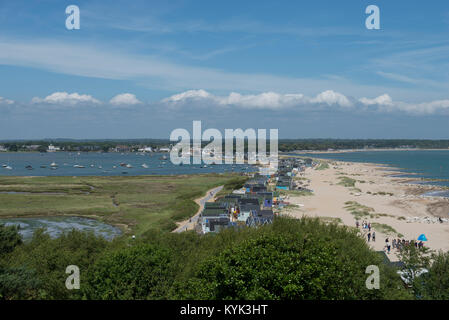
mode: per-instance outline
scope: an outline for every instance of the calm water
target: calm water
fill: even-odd
[[[445,179],[449,180],[449,150],[433,150],[425,151],[421,150],[407,151],[371,151],[340,153],[318,154],[301,154],[317,158],[332,159],[349,162],[377,163],[398,168],[405,174],[399,176],[406,177],[411,177],[431,179]],[[422,182],[422,183],[449,187],[449,181],[433,181],[431,182]]]
[[[235,172],[248,172],[257,171],[254,167],[246,165],[208,165],[207,168],[201,168],[201,165],[173,165],[170,161],[169,153],[162,154],[152,153],[143,155],[134,153],[120,154],[122,153],[80,153],[56,152],[54,153],[0,153],[0,177],[1,175],[16,176],[98,176],[133,175],[159,175],[182,174],[214,173]],[[120,163],[131,164],[133,168],[120,167]],[[52,170],[50,166],[54,161],[58,166],[56,170]],[[11,166],[11,170],[1,167],[3,165]],[[74,165],[80,165],[86,168],[74,168]],[[26,166],[32,166],[33,170],[28,170]],[[168,157],[166,161],[160,158],[164,156]],[[149,168],[141,167],[145,163]],[[46,168],[41,168],[41,166],[46,166]]]
[[[35,231],[40,228],[45,228],[47,233],[53,238],[59,237],[62,233],[70,231],[73,229],[86,232],[93,231],[97,236],[101,236],[109,240],[121,234],[121,230],[118,228],[104,223],[94,219],[77,217],[47,217],[43,218],[22,218],[0,219],[0,224],[11,225],[20,225],[20,233],[25,240],[30,239]]]

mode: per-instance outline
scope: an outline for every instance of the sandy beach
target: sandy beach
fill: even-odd
[[[409,183],[415,179],[396,177],[391,176],[402,172],[379,165],[373,164],[319,160],[329,163],[329,168],[322,170],[307,168],[304,173],[295,178],[295,182],[300,185],[313,190],[313,195],[305,196],[290,194],[287,201],[293,204],[284,214],[296,217],[311,216],[327,218],[352,227],[357,226],[354,211],[361,212],[360,223],[364,220],[371,223],[376,234],[376,241],[368,243],[376,250],[384,250],[386,238],[398,238],[415,241],[420,234],[425,234],[428,239],[425,245],[434,250],[449,250],[449,199],[438,197],[422,197],[423,192],[438,190],[436,187]],[[390,260],[398,260],[393,250],[390,256]],[[367,232],[360,227],[361,236],[366,237]],[[443,223],[439,222],[438,217],[444,218]]]

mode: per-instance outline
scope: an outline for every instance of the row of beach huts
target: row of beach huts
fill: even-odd
[[[218,232],[224,228],[244,226],[254,227],[271,223],[276,215],[279,214],[281,208],[287,204],[284,197],[285,191],[303,189],[300,186],[295,184],[294,178],[304,174],[304,171],[307,166],[312,166],[312,161],[308,159],[292,158],[280,159],[277,172],[270,175],[253,174],[251,178],[247,180],[243,188],[236,190],[229,194],[223,195],[219,197],[213,202],[206,202],[198,220],[197,224],[195,228],[198,233],[204,234],[212,232]]]

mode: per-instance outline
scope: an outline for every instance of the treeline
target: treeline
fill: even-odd
[[[299,150],[315,150],[315,151],[332,149],[336,150],[349,149],[380,148],[410,148],[433,149],[449,149],[449,140],[426,140],[404,139],[280,139],[278,143],[279,152],[289,152]],[[41,146],[36,151],[44,152],[50,144],[56,145],[67,151],[106,151],[119,145],[137,149],[140,146],[148,146],[154,148],[164,147],[176,144],[176,142],[171,142],[167,139],[137,139],[115,140],[69,140],[58,139],[54,140],[26,141],[5,141],[0,143],[10,151],[29,151],[28,146],[37,145]],[[210,142],[202,141],[202,147],[204,147]],[[270,150],[269,140],[267,142],[266,151]],[[246,139],[245,144],[246,151],[249,143]],[[221,148],[225,151],[225,142]],[[236,149],[236,145],[234,140],[234,152]]]
[[[334,149],[334,150],[351,149],[376,148],[410,148],[433,149],[449,149],[449,140],[423,140],[401,139],[322,139],[301,139],[297,140],[279,140],[279,150],[285,152],[300,150],[317,150],[315,151]]]
[[[148,139],[114,140],[71,140],[58,139],[54,140],[36,140],[0,141],[0,145],[4,146],[7,150],[12,152],[23,151],[31,151],[46,152],[49,145],[59,146],[63,151],[78,151],[82,152],[97,151],[101,151],[105,152],[120,145],[121,146],[134,147],[136,152],[139,147],[144,146],[155,148],[163,147],[170,144],[169,140],[157,139]],[[30,149],[31,146],[40,146],[36,148]]]
[[[410,288],[404,286],[394,268],[384,263],[380,255],[369,249],[368,245],[351,228],[323,223],[317,219],[305,218],[301,219],[277,218],[273,224],[257,228],[226,229],[219,233],[200,236],[192,232],[174,233],[150,231],[134,240],[123,238],[109,242],[90,234],[73,231],[56,239],[52,239],[41,230],[35,233],[31,241],[23,243],[15,227],[0,227],[0,299],[269,299],[409,299],[413,298],[430,299],[449,299],[449,256],[441,253],[430,269],[429,276],[417,286]],[[65,270],[68,265],[78,265],[81,281],[79,290],[67,290],[65,286],[66,277]],[[380,268],[380,288],[372,290],[366,288],[366,267],[374,264]],[[410,265],[417,266],[416,259],[409,259]]]

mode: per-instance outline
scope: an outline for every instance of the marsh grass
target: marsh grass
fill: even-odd
[[[127,225],[134,233],[139,234],[151,229],[170,231],[176,227],[175,221],[183,220],[196,213],[198,206],[193,200],[206,194],[207,190],[223,185],[227,191],[243,183],[243,177],[233,174],[205,174],[201,175],[166,176],[88,177],[0,177],[0,190],[6,192],[28,192],[13,194],[0,194],[0,218],[11,217],[54,216],[88,216],[96,218],[108,223],[119,225]]]

